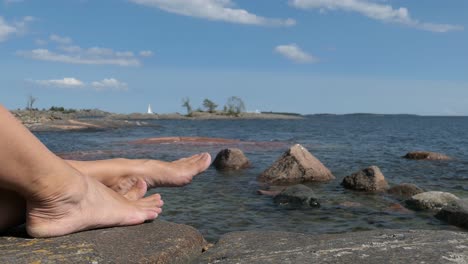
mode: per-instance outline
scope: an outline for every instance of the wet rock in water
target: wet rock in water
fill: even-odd
[[[218,170],[237,170],[247,168],[250,166],[250,162],[248,159],[240,149],[236,148],[227,148],[229,149],[224,149],[219,152],[216,157],[213,163],[214,167]]]
[[[283,185],[308,182],[322,182],[335,179],[335,178],[328,168],[327,168],[305,148],[297,143],[287,151],[271,166],[260,175],[258,179],[261,181],[273,184]]]
[[[236,139],[215,138],[199,137],[158,137],[156,138],[147,138],[129,142],[129,143],[134,144],[157,144],[178,143],[182,143],[203,144],[236,144],[241,143],[241,141]]]
[[[417,194],[422,193],[425,191],[413,184],[404,183],[391,187],[388,191],[388,193],[393,196],[404,199],[408,199]]]
[[[442,208],[441,211],[436,214],[436,218],[444,221],[452,225],[468,229],[468,199],[459,199]]]
[[[357,202],[346,201],[341,203],[340,202],[339,206],[350,208],[364,207],[363,206],[362,204]]]
[[[459,199],[458,197],[450,193],[445,192],[433,191],[428,192],[424,192],[416,195],[405,201],[408,208],[416,210],[429,210],[438,211],[449,204]]]
[[[229,233],[221,237],[214,247],[203,254],[193,263],[220,263],[224,264],[239,263],[259,264],[268,263],[327,263],[332,264],[367,263],[468,263],[468,233],[439,230],[375,230],[362,232],[351,232],[339,234],[330,234],[316,235],[281,232],[255,231]]]
[[[199,256],[207,243],[197,230],[189,226],[160,221],[153,222],[135,226],[102,229],[82,232],[61,237],[42,239],[32,239],[24,238],[23,229],[16,233],[6,234],[0,237],[0,263],[169,263],[189,263]]]
[[[276,195],[273,199],[275,203],[284,207],[291,208],[291,209],[295,208],[308,207],[320,207],[318,200],[314,193],[312,189],[304,185],[300,184],[298,185],[290,186],[283,190],[280,194]]]
[[[414,160],[451,160],[452,158],[446,155],[440,153],[424,151],[413,151],[415,152],[410,152],[403,156],[404,158]]]
[[[345,188],[354,190],[358,191],[373,192],[385,192],[388,188],[388,184],[380,170],[377,166],[372,166],[352,174],[344,178],[342,184]]]
[[[385,211],[390,212],[395,212],[403,214],[411,214],[415,212],[409,210],[400,204],[396,203],[395,203],[386,208]]]
[[[283,191],[281,190],[257,190],[257,194],[261,195],[270,196],[275,196],[281,193]]]

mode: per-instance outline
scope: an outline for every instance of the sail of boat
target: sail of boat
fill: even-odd
[[[149,104],[148,107],[147,113],[149,114],[153,114],[152,107],[151,109],[151,104]]]

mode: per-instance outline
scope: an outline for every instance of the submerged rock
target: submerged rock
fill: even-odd
[[[461,200],[456,200],[441,209],[441,211],[437,213],[436,218],[444,221],[452,225],[468,229],[468,199],[459,199]]]
[[[354,190],[358,191],[373,192],[385,192],[388,188],[388,184],[380,170],[377,166],[372,166],[352,174],[344,178],[342,184],[345,188]]]
[[[265,182],[272,184],[284,185],[308,182],[321,182],[335,179],[335,178],[328,168],[327,168],[305,148],[297,143],[287,151],[271,166],[260,175],[258,179]]]
[[[362,263],[468,263],[468,233],[437,230],[376,230],[372,231],[316,235],[281,232],[255,231],[229,233],[223,236],[215,246],[203,254],[193,263],[221,263],[225,264],[238,263],[260,264],[267,263],[324,263],[337,264]]]
[[[312,189],[304,185],[301,184],[288,187],[279,194],[273,198],[274,202],[279,205],[290,208],[313,207],[320,207],[318,200],[314,193]]]
[[[451,160],[452,158],[446,155],[440,153],[424,151],[413,151],[415,152],[410,152],[403,156],[404,158],[414,160]]]
[[[275,196],[280,194],[284,189],[280,190],[257,190],[257,194],[261,195],[270,196]]]
[[[213,163],[214,167],[218,170],[237,170],[247,168],[250,166],[250,162],[248,159],[240,149],[236,148],[227,148],[229,149],[224,149],[219,152],[216,157]]]
[[[29,239],[13,234],[0,236],[0,263],[189,263],[200,255],[206,243],[200,232],[189,226],[159,221],[135,226],[102,229],[77,233],[61,237],[44,239]]]
[[[157,137],[155,138],[147,138],[129,142],[129,143],[134,144],[156,144],[179,143],[184,143],[205,144],[230,144],[239,143],[242,141],[235,139],[216,138],[198,137]]]
[[[344,201],[339,204],[339,206],[348,208],[352,208],[363,207],[363,204],[356,202],[348,201]]]
[[[410,214],[414,213],[414,212],[406,208],[400,204],[396,203],[394,204],[392,204],[384,210],[387,212],[396,212],[402,214]]]
[[[388,193],[393,196],[404,199],[408,199],[417,194],[422,193],[425,191],[413,184],[404,183],[391,187],[388,191]]]
[[[454,202],[460,198],[450,193],[445,192],[433,191],[429,191],[431,192],[426,192],[415,195],[408,200],[406,200],[406,205],[410,208],[416,210],[433,210],[438,211],[449,204]]]

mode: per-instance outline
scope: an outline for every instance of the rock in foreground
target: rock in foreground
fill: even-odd
[[[224,149],[219,152],[216,157],[213,163],[214,167],[218,170],[237,170],[247,168],[250,166],[250,162],[248,159],[240,149],[236,148],[227,148],[229,149]]]
[[[335,264],[346,263],[451,263],[468,263],[468,233],[445,231],[433,231],[417,230],[413,231],[393,230],[383,230],[381,231],[353,232],[341,234],[323,235],[311,235],[281,232],[236,232],[225,235],[216,245],[201,256],[195,263],[247,263],[251,264],[260,263],[331,263]]]
[[[265,182],[272,184],[284,185],[308,182],[322,182],[335,179],[335,178],[328,168],[327,168],[305,148],[297,143],[287,151],[270,167],[259,176],[259,180]]]
[[[406,205],[410,208],[416,210],[429,210],[438,211],[449,204],[454,202],[460,198],[450,193],[445,192],[433,191],[429,191],[431,192],[426,192],[418,194],[412,197],[406,201]]]
[[[442,209],[436,216],[439,219],[448,222],[449,224],[468,229],[468,200],[463,199],[463,200],[460,199],[455,201]]]
[[[354,190],[358,191],[373,192],[383,192],[387,190],[389,186],[384,176],[380,170],[377,166],[372,166],[352,174],[344,178],[342,184],[345,188]]]
[[[62,237],[46,239],[29,239],[10,236],[0,237],[0,263],[187,263],[201,255],[202,249],[206,243],[200,233],[192,227],[160,221],[154,222],[136,226],[104,229],[83,232]]]
[[[446,155],[440,153],[424,151],[417,151],[413,152],[410,152],[405,155],[404,158],[414,160],[451,160],[452,158]]]
[[[389,194],[398,198],[407,199],[408,199],[417,194],[424,192],[424,190],[413,184],[404,183],[391,187],[388,191]]]
[[[321,207],[312,189],[304,185],[296,185],[288,187],[279,194],[273,198],[275,203],[281,206],[293,209],[295,208],[310,207]]]

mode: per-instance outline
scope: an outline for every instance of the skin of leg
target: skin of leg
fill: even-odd
[[[139,179],[145,181],[149,188],[160,187],[178,187],[188,184],[192,181],[193,177],[207,169],[211,162],[211,156],[207,153],[201,153],[187,158],[183,158],[179,160],[171,162],[167,162],[163,161],[146,159],[117,159],[90,161],[82,161],[66,160],[70,165],[84,174],[95,178],[107,186],[120,193],[124,193]]]
[[[168,162],[153,160],[143,160],[117,159],[90,161],[78,161],[68,160],[66,162],[82,173],[92,177],[130,200],[137,200],[143,197],[146,192],[146,187],[177,186],[181,186],[189,183],[195,175],[205,170],[212,160],[209,154],[202,153],[172,162]],[[0,231],[24,223],[26,210],[25,206],[26,202],[21,196],[10,191],[0,190],[0,212],[4,212],[0,218]]]
[[[135,225],[157,217],[161,210],[162,203],[159,194],[135,201],[129,201],[91,177],[82,174],[50,151],[9,113],[4,107],[0,105],[0,118],[2,125],[0,132],[0,187],[17,193],[26,199],[26,225],[28,233],[34,237],[47,237],[58,236],[89,229],[113,226]]]

